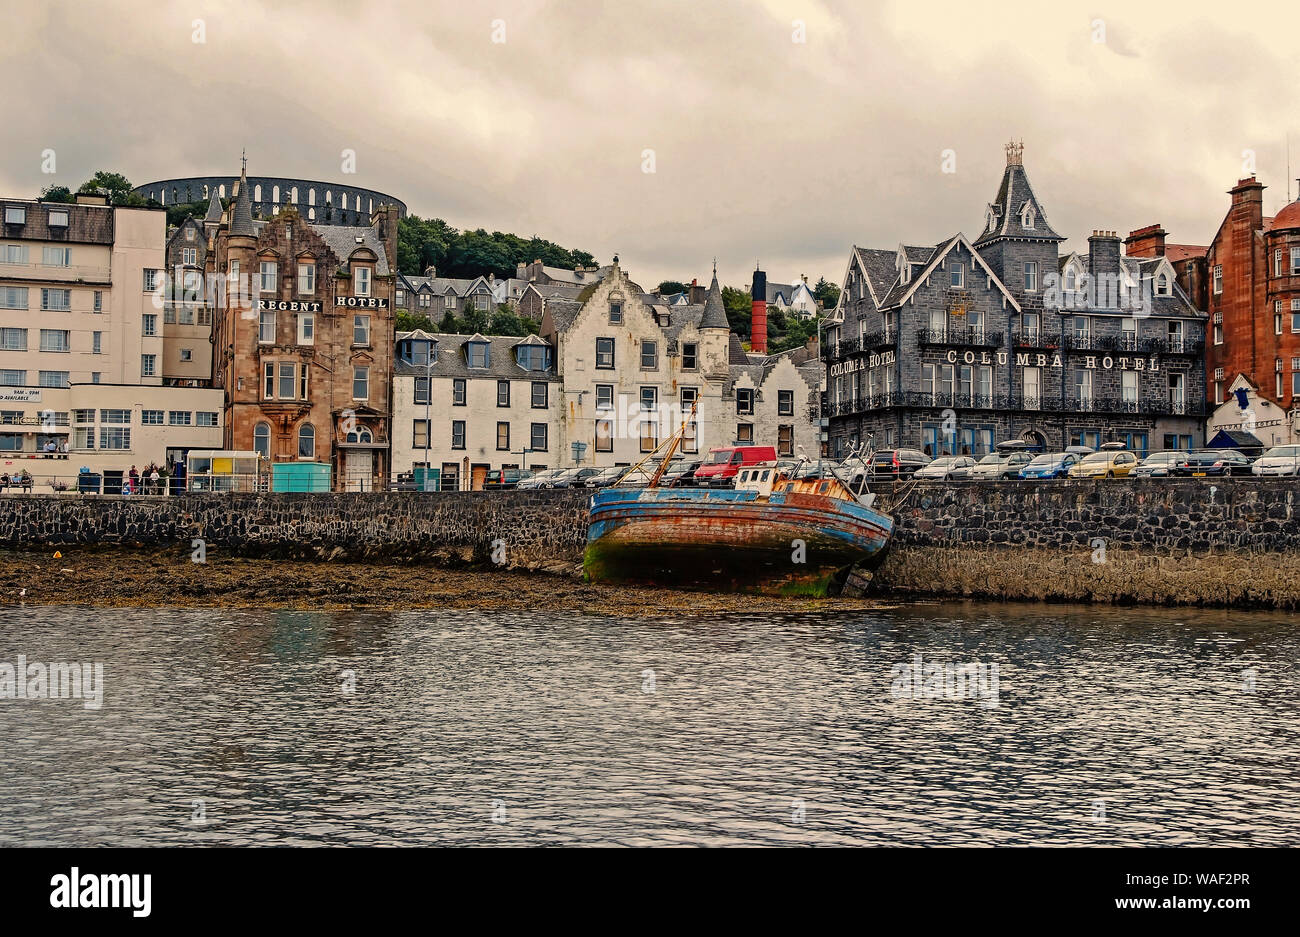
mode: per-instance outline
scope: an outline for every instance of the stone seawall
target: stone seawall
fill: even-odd
[[[878,586],[892,593],[996,598],[1209,605],[1259,605],[1286,608],[1300,607],[1300,482],[1295,479],[1187,479],[934,483],[881,489],[881,503],[899,520],[892,548],[877,574]]]
[[[898,518],[893,547],[876,576],[877,589],[890,594],[1206,605],[1255,605],[1300,609],[1300,518],[1295,510],[1300,483],[1293,479],[1183,479],[901,484],[877,487],[882,506]],[[507,566],[573,568],[582,556],[590,491],[453,492],[455,493],[191,495],[163,499],[26,495],[0,496],[0,543],[15,548],[68,545],[185,546],[197,536],[212,548],[248,556],[363,560],[382,556],[434,561],[488,560],[494,540],[504,541]]]
[[[0,497],[0,543],[13,547],[83,544],[135,546],[188,545],[192,538],[202,538],[209,549],[222,549],[245,556],[363,560],[378,557],[489,559],[494,540],[504,541],[510,566],[561,559],[577,562],[585,542],[589,491],[535,491],[362,494],[267,494],[189,495],[162,498],[101,496],[80,497],[19,495]]]

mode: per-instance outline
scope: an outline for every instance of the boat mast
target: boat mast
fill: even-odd
[[[693,403],[692,409],[679,428],[669,441],[669,447],[658,467],[648,483],[646,488],[656,488],[661,477],[664,473],[672,457],[678,443],[684,435],[685,428],[694,418],[698,405],[699,397]]]

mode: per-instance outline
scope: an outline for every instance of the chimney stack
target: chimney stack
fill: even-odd
[[[1095,231],[1089,238],[1089,274],[1094,277],[1105,274],[1118,274],[1120,270],[1120,239],[1114,231]]]
[[[767,314],[766,291],[766,274],[757,268],[753,275],[751,294],[751,350],[756,353],[767,354]]]
[[[1166,251],[1165,244],[1167,233],[1159,223],[1132,231],[1124,243],[1126,256],[1133,257],[1153,258],[1165,256]]]

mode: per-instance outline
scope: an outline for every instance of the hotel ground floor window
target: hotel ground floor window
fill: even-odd
[[[1100,431],[1094,430],[1076,430],[1071,432],[1071,445],[1084,446],[1094,449],[1098,449],[1101,444],[1101,435]]]
[[[1120,435],[1127,448],[1141,459],[1145,457],[1148,453],[1149,441],[1149,435],[1145,432],[1127,432]]]
[[[613,452],[612,420],[598,420],[596,423],[596,429],[595,450],[598,452]]]
[[[959,435],[961,443],[960,452],[955,454],[981,456],[991,453],[994,447],[995,428],[991,426],[986,425],[982,426],[964,426],[959,428]]]
[[[299,458],[314,458],[315,454],[315,435],[314,428],[311,424],[307,423],[300,426],[298,437],[298,452]]]
[[[260,422],[256,424],[254,431],[254,450],[260,454],[263,458],[270,459],[271,455],[270,450],[270,427],[268,423],[264,422]]]
[[[784,456],[794,456],[794,439],[793,437],[794,429],[793,425],[778,425],[778,454]]]

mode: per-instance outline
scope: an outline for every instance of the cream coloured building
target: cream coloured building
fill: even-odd
[[[57,480],[75,488],[78,471],[83,466],[106,477],[155,464],[161,467],[181,461],[190,449],[222,449],[222,390],[207,388],[165,387],[160,385],[75,383],[68,387],[28,388],[0,387],[0,474],[13,475],[26,471],[35,478],[38,492]],[[50,442],[57,448],[53,458],[45,450]],[[60,452],[67,443],[66,458]]]
[[[559,423],[561,464],[589,463],[601,466],[632,463],[642,458],[680,426],[698,400],[693,425],[688,428],[680,452],[686,457],[705,454],[711,447],[739,444],[773,445],[781,456],[797,457],[801,448],[814,458],[820,445],[813,417],[821,384],[821,365],[814,352],[803,348],[777,355],[748,355],[729,328],[715,272],[703,304],[660,304],[626,276],[617,261],[575,299],[556,297],[545,299],[540,336],[554,346],[564,393]]]
[[[536,336],[526,338],[417,332],[397,332],[392,394],[393,410],[391,453],[393,472],[398,475],[426,465],[436,471],[443,490],[477,490],[483,488],[488,472],[506,467],[537,471],[562,465],[557,428],[561,397],[552,348]]]

